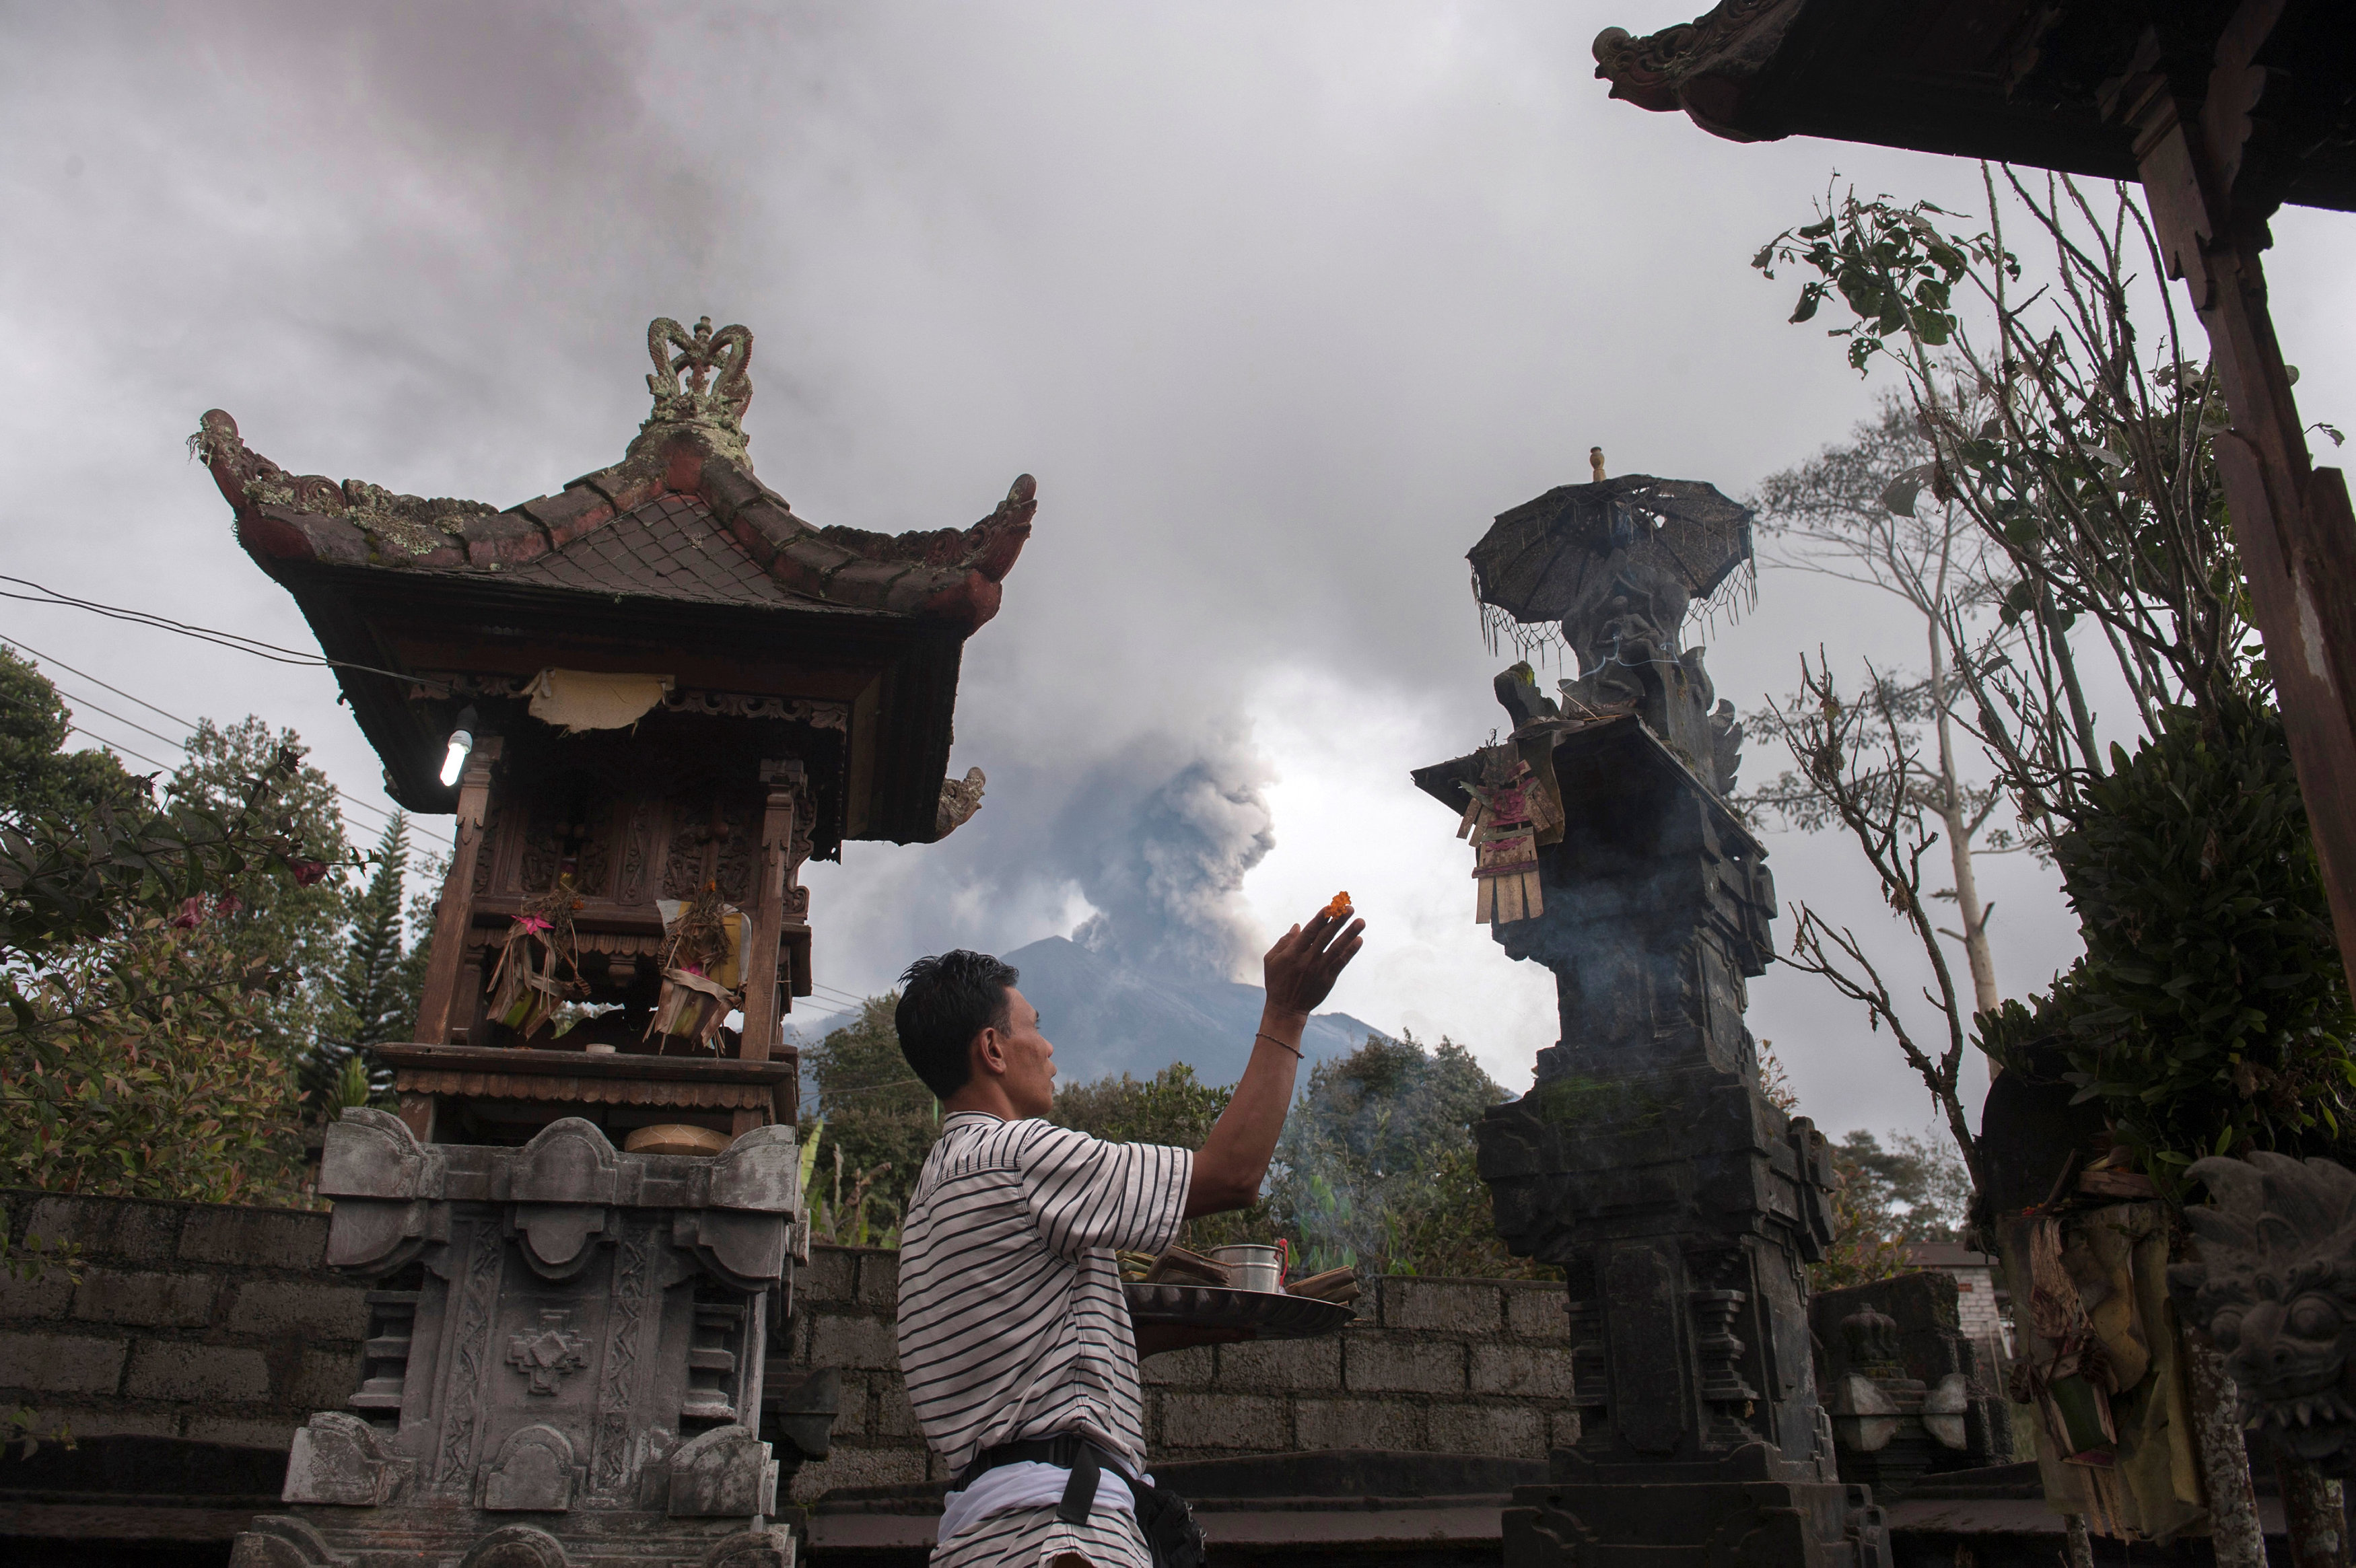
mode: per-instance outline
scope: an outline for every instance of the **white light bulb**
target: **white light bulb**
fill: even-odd
[[[447,752],[440,772],[440,783],[446,787],[456,784],[474,743],[474,739],[469,731],[462,729],[453,732],[449,740]]]

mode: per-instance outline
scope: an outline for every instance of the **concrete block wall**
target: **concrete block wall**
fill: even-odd
[[[1576,1438],[1563,1287],[1542,1282],[1387,1277],[1371,1282],[1355,1326],[1321,1339],[1210,1346],[1153,1357],[1144,1364],[1147,1439],[1153,1459],[1191,1459],[1334,1448],[1468,1453],[1537,1457]],[[792,1488],[796,1500],[808,1501],[831,1488],[944,1479],[916,1430],[895,1362],[894,1335],[897,1254],[887,1250],[819,1248],[798,1275],[787,1352],[794,1373],[828,1365],[842,1371],[843,1399],[830,1459],[805,1466]]]
[[[77,1252],[71,1269],[53,1264],[31,1281],[0,1275],[0,1406],[29,1405],[45,1433],[61,1423],[77,1436],[168,1436],[282,1449],[314,1411],[341,1408],[359,1379],[367,1286],[336,1278],[322,1263],[329,1216],[316,1212],[0,1190],[11,1256],[27,1256],[32,1240]],[[1567,1402],[1570,1371],[1562,1287],[1537,1282],[1387,1278],[1370,1282],[1356,1324],[1330,1338],[1206,1347],[1153,1358],[1145,1364],[1147,1437],[1153,1458],[1179,1459],[1332,1448],[1365,1448],[1537,1456],[1576,1436]],[[797,1275],[793,1310],[779,1330],[786,1377],[829,1366],[842,1373],[842,1401],[830,1458],[803,1467],[792,1488],[797,1501],[833,1488],[946,1479],[917,1432],[897,1367],[894,1328],[898,1254],[888,1250],[819,1247]]]
[[[366,1320],[365,1286],[334,1279],[322,1264],[329,1216],[323,1212],[70,1196],[12,1189],[0,1192],[11,1257],[67,1253],[27,1280],[0,1271],[0,1406],[24,1405],[35,1412],[37,1435],[63,1426],[78,1438],[124,1435],[183,1437],[225,1444],[284,1448],[310,1412],[340,1407],[357,1384]]]

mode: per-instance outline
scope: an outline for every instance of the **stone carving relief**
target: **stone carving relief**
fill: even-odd
[[[543,1309],[538,1328],[516,1332],[509,1338],[506,1359],[509,1364],[527,1377],[531,1394],[554,1396],[563,1378],[587,1366],[588,1340],[568,1329],[573,1314],[566,1309]]]
[[[715,1157],[623,1154],[586,1120],[558,1120],[521,1148],[419,1144],[396,1116],[362,1107],[330,1128],[320,1188],[335,1203],[329,1254],[356,1275],[379,1278],[415,1259],[423,1277],[409,1308],[416,1349],[397,1429],[378,1428],[351,1412],[322,1412],[297,1440],[283,1514],[258,1518],[234,1551],[235,1568],[313,1568],[351,1563],[391,1540],[423,1562],[579,1563],[584,1543],[599,1563],[786,1565],[790,1541],[764,1522],[776,1509],[779,1461],[736,1416],[760,1410],[766,1324],[790,1277],[790,1236],[800,1216],[798,1147],[790,1125],[757,1129]],[[707,1431],[680,1430],[691,1407],[719,1421]],[[691,1293],[692,1310],[665,1314],[666,1292]]]
[[[2206,1186],[2213,1202],[2184,1211],[2197,1241],[2197,1255],[2169,1268],[2169,1293],[2183,1319],[2206,1333],[2222,1354],[2248,1429],[2305,1460],[2331,1460],[2356,1448],[2356,1173],[2333,1161],[2257,1152],[2245,1158],[2211,1157],[2193,1162],[2186,1174]]]
[[[969,768],[962,780],[945,779],[942,785],[935,835],[937,840],[947,836],[973,816],[981,805],[986,779],[983,770],[977,766]]]

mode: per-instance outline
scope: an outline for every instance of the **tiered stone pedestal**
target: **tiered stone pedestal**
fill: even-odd
[[[768,1328],[787,1307],[799,1197],[794,1130],[762,1126],[713,1157],[622,1154],[585,1120],[556,1120],[519,1149],[421,1144],[395,1115],[360,1108],[330,1129],[320,1189],[335,1200],[327,1263],[375,1281],[363,1381],[344,1410],[316,1413],[294,1441],[281,1514],[261,1517],[236,1543],[234,1568],[564,1568],[564,1564],[692,1564],[699,1568],[789,1568],[795,1543],[773,1518],[779,1467],[757,1435]]]

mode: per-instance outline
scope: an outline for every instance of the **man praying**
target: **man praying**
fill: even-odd
[[[1256,1201],[1293,1094],[1304,1024],[1361,946],[1364,923],[1330,908],[1280,937],[1264,958],[1266,1003],[1248,1067],[1201,1150],[1108,1143],[1048,1123],[1055,1089],[1052,1047],[1012,967],[987,955],[959,950],[919,960],[905,972],[895,1021],[904,1055],[941,1103],[941,1130],[912,1191],[903,1230],[898,1304],[898,1354],[915,1417],[952,1477],[932,1558],[933,1567],[1155,1568],[1139,1503],[1159,1508],[1144,1471],[1139,1354],[1209,1338],[1183,1328],[1150,1327],[1141,1347],[1118,1271],[1115,1252],[1163,1253],[1186,1218],[1244,1208]]]

